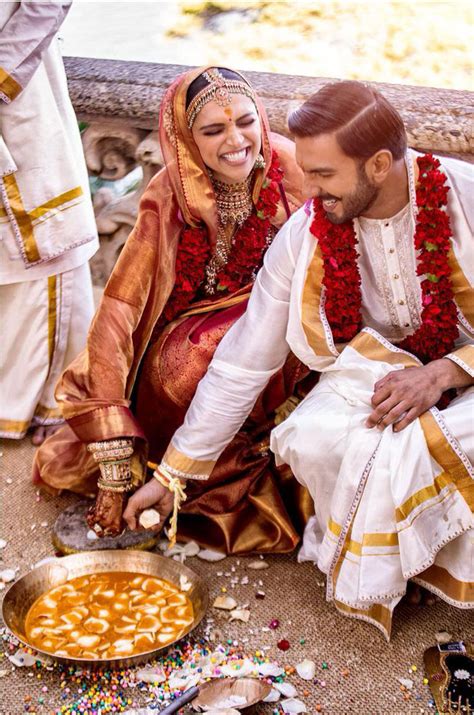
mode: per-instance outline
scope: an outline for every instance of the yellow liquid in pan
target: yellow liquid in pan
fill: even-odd
[[[27,614],[25,625],[27,639],[32,646],[55,655],[74,658],[103,659],[131,656],[165,646],[180,637],[192,623],[194,618],[193,606],[189,598],[170,582],[138,573],[114,572],[96,574],[75,578],[51,589],[36,600]]]

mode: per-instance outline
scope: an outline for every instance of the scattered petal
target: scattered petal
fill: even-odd
[[[436,634],[436,640],[438,644],[444,644],[452,641],[453,639],[453,635],[446,631],[438,631]]]
[[[232,611],[237,607],[237,602],[232,597],[225,595],[221,595],[216,598],[213,604],[213,608]]]
[[[22,649],[18,649],[14,655],[8,655],[9,660],[17,667],[30,667],[34,665],[37,659],[32,655],[28,653]]]
[[[258,673],[265,677],[277,677],[281,675],[285,672],[283,668],[279,666],[275,663],[263,663],[258,665]]]
[[[208,549],[204,549],[197,554],[200,559],[210,562],[216,562],[222,560],[226,558],[226,554]]]
[[[273,686],[287,698],[294,698],[297,694],[297,689],[291,683],[287,682],[282,682],[280,683],[274,683]]]
[[[93,529],[89,529],[87,533],[86,538],[91,541],[96,540],[100,537],[98,535]]]
[[[220,666],[220,673],[225,676],[236,678],[246,677],[253,673],[255,669],[255,665],[250,659],[246,658],[245,659],[233,661],[225,665]]]
[[[267,702],[271,703],[276,702],[280,699],[280,692],[274,688],[272,688],[272,689],[268,695],[264,698],[263,702]]]
[[[308,659],[305,659],[300,663],[296,665],[296,670],[298,674],[302,679],[307,680],[311,680],[315,677],[316,671],[316,666],[315,662]]]
[[[250,615],[250,610],[244,609],[235,609],[231,611],[229,622],[236,620],[238,620],[242,621],[246,623],[249,621]]]
[[[2,549],[6,547],[7,543],[8,542],[4,539],[0,539],[0,549]]]
[[[247,564],[247,568],[249,568],[253,570],[261,570],[268,569],[269,565],[266,561],[262,560],[255,560],[253,561],[252,561]]]
[[[187,542],[184,547],[184,554],[188,557],[193,557],[199,555],[199,554],[201,550],[199,546],[196,542],[193,541]]]
[[[399,677],[398,682],[408,690],[411,690],[413,687],[413,680],[404,678],[400,678]]]
[[[160,523],[161,518],[159,512],[154,509],[145,509],[141,514],[139,518],[139,524],[145,529],[149,529],[155,526]]]
[[[14,580],[16,574],[14,570],[12,569],[6,569],[0,572],[0,578],[4,583],[8,583]]]
[[[304,703],[300,700],[293,698],[288,698],[290,699],[282,700],[280,704],[282,708],[284,713],[306,713],[307,711]]]

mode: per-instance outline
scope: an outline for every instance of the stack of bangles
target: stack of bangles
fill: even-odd
[[[179,508],[186,499],[185,488],[186,485],[177,477],[173,476],[168,470],[161,466],[154,471],[153,476],[159,483],[170,491],[174,497],[173,512],[170,521],[170,526],[168,531],[169,547],[170,549],[176,543],[177,527],[177,523]]]
[[[130,458],[133,453],[133,441],[130,439],[117,439],[87,444],[87,450],[93,454],[95,462],[99,464],[100,472],[100,477],[98,480],[98,488],[104,490],[120,493],[129,492],[132,488],[132,478],[130,464]]]

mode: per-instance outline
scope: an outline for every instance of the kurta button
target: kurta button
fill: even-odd
[[[393,254],[395,251],[395,249],[394,248],[390,248],[389,251],[389,253]]]
[[[399,305],[405,305],[405,301],[402,299],[401,298],[398,302]]]
[[[394,274],[393,277],[395,279],[399,279],[399,274]]]
[[[406,327],[410,327],[410,324],[409,323],[405,323],[404,326],[404,327],[408,328]]]
[[[389,222],[387,222],[383,225],[385,225],[385,227],[389,227],[390,223],[389,225]]]

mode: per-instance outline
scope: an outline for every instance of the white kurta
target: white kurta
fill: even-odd
[[[53,424],[62,420],[54,398],[55,383],[65,367],[83,347],[93,312],[92,282],[87,262],[98,249],[98,240],[81,140],[74,111],[68,94],[66,78],[56,34],[70,6],[71,2],[1,2],[0,7],[0,305],[3,313],[0,388],[0,437],[21,438],[31,424]]]
[[[445,475],[449,472],[438,449],[439,464],[429,449],[443,440],[464,488],[472,488],[474,451],[473,423],[474,389],[465,390],[442,414],[435,408],[400,433],[365,428],[374,384],[388,372],[417,362],[395,345],[419,327],[421,320],[421,291],[413,240],[415,215],[413,165],[414,155],[407,159],[411,203],[396,216],[383,221],[363,219],[355,223],[359,244],[363,323],[366,329],[348,346],[335,346],[324,312],[324,291],[319,307],[325,350],[317,351],[308,321],[307,285],[317,244],[309,229],[313,218],[310,204],[300,209],[283,227],[269,249],[251,295],[247,311],[222,340],[190,406],[183,426],[176,432],[162,462],[165,469],[190,478],[206,478],[217,458],[245,419],[271,375],[283,365],[290,350],[310,368],[322,373],[318,384],[286,421],[272,431],[271,446],[278,460],[289,463],[296,478],[308,488],[315,502],[315,516],[307,527],[301,557],[313,559],[328,576],[328,595],[346,613],[375,622],[388,636],[392,609],[404,593],[407,579],[415,577],[449,601],[463,607],[473,606],[474,554],[472,531],[474,520],[469,502]],[[470,284],[474,282],[471,199],[473,168],[458,161],[442,160],[450,185],[448,210],[452,226],[454,254]],[[456,348],[473,344],[474,330],[464,314],[459,315],[460,336]],[[474,377],[473,362],[465,346],[449,356]],[[367,356],[361,348],[367,341],[380,347],[388,357],[377,361]],[[436,579],[449,581],[449,588],[437,587],[435,577],[426,578],[427,568],[438,568]]]

